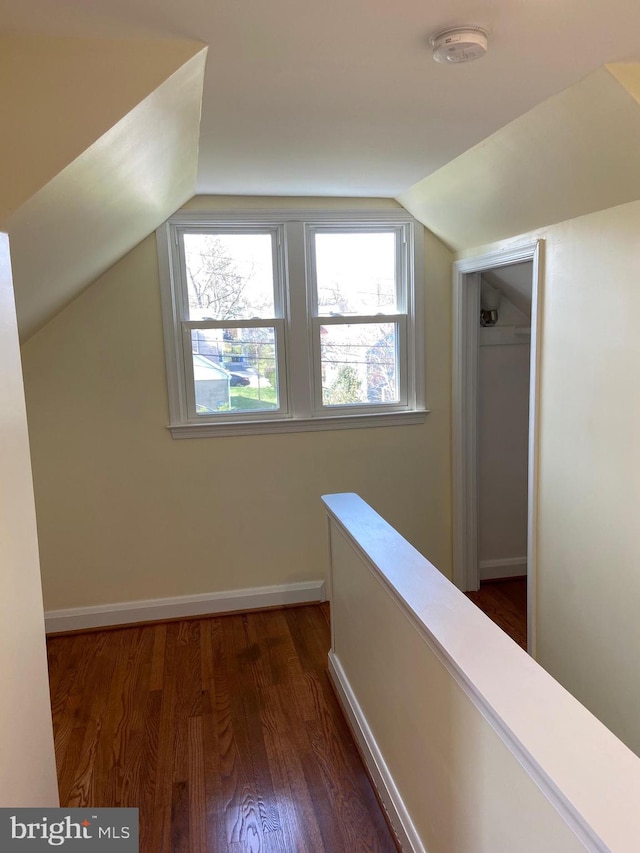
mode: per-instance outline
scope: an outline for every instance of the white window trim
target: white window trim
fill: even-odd
[[[156,231],[163,320],[170,419],[168,427],[174,439],[220,436],[294,432],[403,425],[422,423],[425,418],[424,369],[423,226],[404,211],[253,210],[232,212],[183,211],[174,215]],[[181,293],[174,285],[175,270],[180,261],[176,228],[200,226],[204,228],[273,228],[277,231],[282,273],[293,285],[284,288],[283,298],[288,301],[283,314],[294,319],[284,329],[284,352],[279,354],[286,364],[287,387],[278,412],[258,412],[235,419],[233,415],[211,421],[189,420],[188,393],[184,368]],[[312,318],[307,241],[314,228],[397,227],[404,224],[410,226],[404,230],[408,243],[402,257],[407,266],[407,308],[401,374],[408,378],[401,405],[384,405],[384,412],[366,405],[346,408],[318,407],[314,395],[314,325],[334,318]],[[376,316],[378,322],[405,322],[403,314]],[[306,359],[291,357],[305,350]],[[308,287],[295,285],[304,279]],[[300,322],[301,315],[307,318],[305,323]],[[339,322],[348,322],[348,318],[340,318]],[[355,315],[354,323],[363,318]],[[273,325],[270,318],[264,325]]]

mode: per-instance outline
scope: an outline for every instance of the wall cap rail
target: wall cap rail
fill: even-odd
[[[323,500],[329,515],[405,613],[419,634],[588,850],[600,853],[640,850],[640,822],[636,819],[640,798],[640,759],[594,716],[484,614],[404,538],[355,493],[324,495]]]

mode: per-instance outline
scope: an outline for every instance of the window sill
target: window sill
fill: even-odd
[[[429,410],[413,411],[407,412],[396,412],[303,419],[260,420],[210,423],[176,424],[167,426],[174,439],[187,439],[220,436],[254,435],[280,433],[294,433],[299,432],[411,425],[424,423]]]

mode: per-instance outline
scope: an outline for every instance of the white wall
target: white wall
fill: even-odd
[[[530,320],[503,296],[496,326],[479,329],[478,386],[478,550],[481,580],[526,575],[528,494],[527,489],[530,345],[528,337],[514,331],[515,326],[529,326]],[[531,263],[527,265],[529,272],[529,295],[531,290]]]
[[[440,242],[426,233],[425,313],[428,417],[421,425],[278,435],[223,437],[173,441],[167,429],[168,411],[155,236],[146,239],[22,347],[41,553],[46,610],[196,594],[323,579],[326,571],[326,529],[318,497],[329,491],[356,490],[390,518],[400,531],[446,573],[451,571],[450,468],[450,253]],[[350,208],[397,207],[394,202],[365,199],[208,199],[195,199],[189,207],[301,207]]]
[[[45,646],[42,602],[32,481],[20,360],[7,236],[0,235],[0,424],[0,672],[2,676],[2,688],[0,692],[0,806],[58,806],[58,800]]]
[[[636,752],[640,752],[640,679],[637,674],[640,633],[637,604],[640,599],[640,526],[637,518],[640,507],[640,345],[636,321],[640,315],[640,201],[551,226],[510,241],[468,250],[469,256],[542,237],[545,241],[543,265],[540,422],[539,503],[537,594],[538,657],[541,663]]]

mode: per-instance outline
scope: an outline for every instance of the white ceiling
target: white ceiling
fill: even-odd
[[[220,194],[329,195],[396,196],[553,94],[559,92],[604,63],[640,60],[640,0],[407,0],[401,5],[382,0],[326,0],[320,3],[283,0],[0,0],[0,33],[111,37],[144,37],[195,39],[210,45],[205,81],[197,192]],[[484,59],[466,66],[441,66],[431,60],[427,37],[443,27],[464,23],[484,26],[490,30],[490,52]]]

